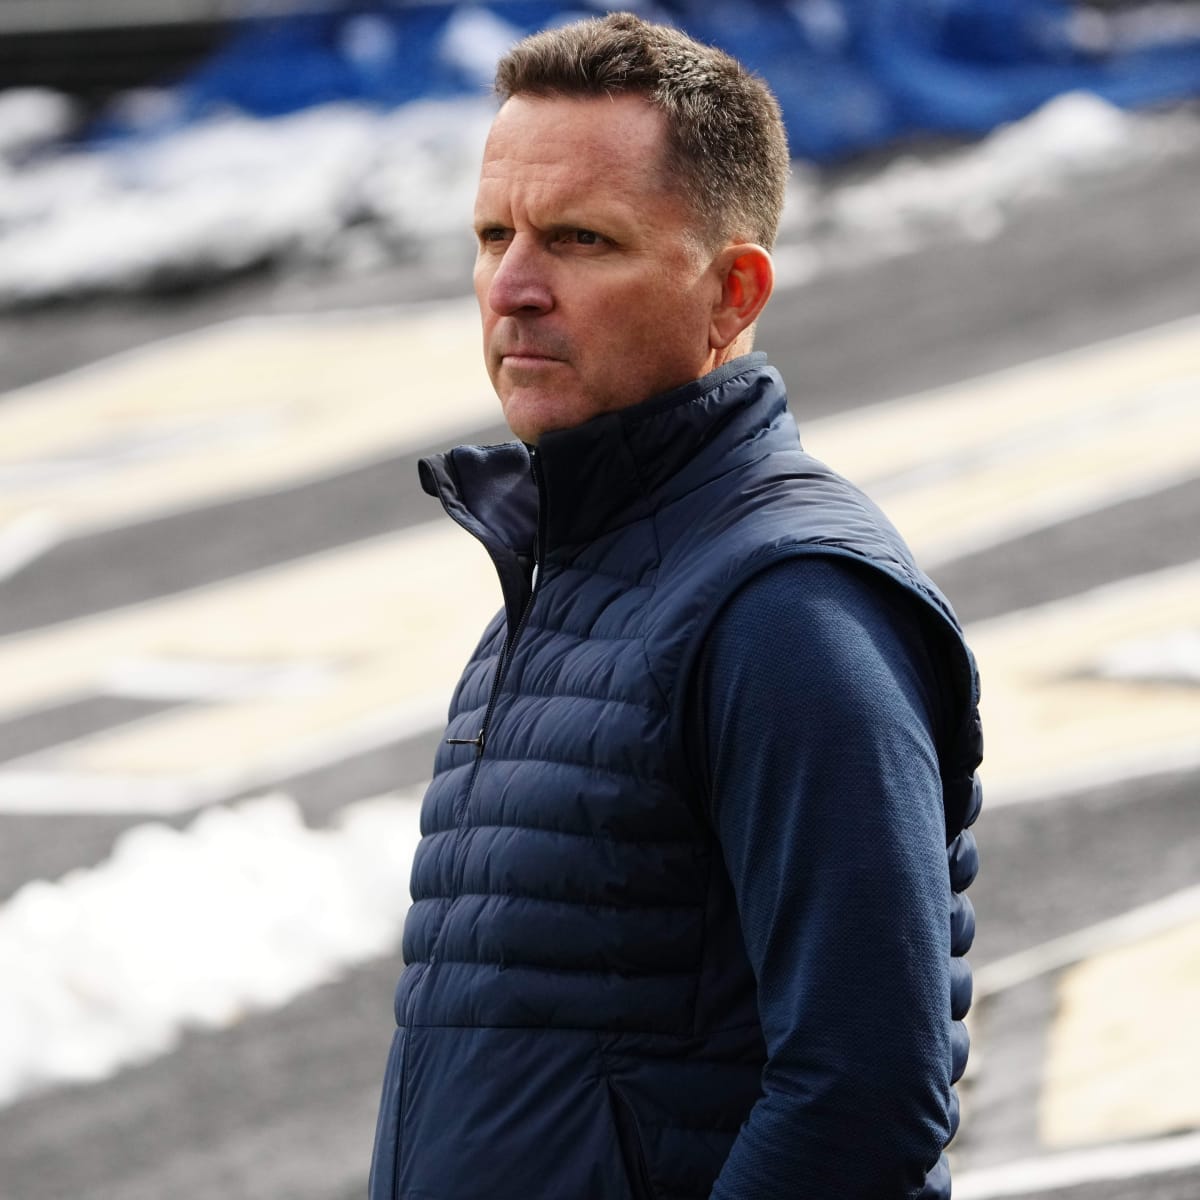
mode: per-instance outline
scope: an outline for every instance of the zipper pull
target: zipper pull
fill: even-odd
[[[480,733],[475,738],[445,738],[445,744],[450,745],[472,745],[477,747],[477,755],[482,755],[484,748],[484,731],[481,729]]]

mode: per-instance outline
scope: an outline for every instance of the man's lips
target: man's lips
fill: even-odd
[[[520,351],[501,354],[501,363],[508,366],[525,368],[545,366],[550,364],[561,363],[562,359],[549,355],[540,354],[533,352]]]

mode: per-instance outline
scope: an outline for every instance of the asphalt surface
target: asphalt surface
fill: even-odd
[[[1200,313],[1200,154],[1030,203],[993,242],[944,239],[917,253],[780,293],[760,325],[760,343],[784,373],[800,420],[838,413]],[[208,1200],[344,1200],[363,1194],[378,1089],[390,1031],[390,995],[400,963],[393,957],[354,970],[276,1012],[255,1014],[220,1032],[188,1032],[175,1052],[94,1084],[58,1088],[0,1109],[0,1200]],[[230,501],[64,543],[0,585],[0,633],[11,639],[71,618],[141,602],[433,518],[412,469],[418,450],[250,500]],[[986,869],[971,892],[979,915],[978,968],[1200,882],[1200,773],[1183,771],[986,812],[978,831]],[[990,617],[1200,558],[1200,484],[1194,479],[1126,500],[949,562],[934,572],[967,622]],[[255,279],[195,298],[48,310],[0,318],[0,391],[46,377],[121,350],[240,314],[316,310],[422,299],[420,281],[404,273],[352,281]],[[973,1077],[956,1158],[966,1168],[1030,1156],[1037,1140],[1032,1109],[1055,999],[1045,976],[980,1005],[976,1035],[984,1068]],[[133,816],[0,815],[0,899],[33,880],[100,863]],[[424,734],[280,781],[313,825],[323,825],[348,802],[424,779],[435,735]],[[160,711],[144,701],[81,697],[0,724],[0,762]],[[1200,1169],[1023,1194],[1039,1200],[1194,1200],[1200,1193]],[[472,440],[500,430],[462,430]]]

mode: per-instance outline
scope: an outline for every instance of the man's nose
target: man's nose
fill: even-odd
[[[516,233],[506,247],[492,276],[487,295],[489,305],[498,315],[533,314],[549,311],[553,306],[553,296],[544,252],[531,236]]]

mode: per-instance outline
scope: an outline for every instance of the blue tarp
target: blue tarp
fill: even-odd
[[[645,15],[671,21],[701,39],[724,47],[769,80],[782,105],[793,154],[826,163],[906,135],[931,132],[973,136],[1025,115],[1065,90],[1088,90],[1122,107],[1144,107],[1200,94],[1200,39],[1102,52],[1077,36],[1081,5],[1059,0],[662,0]],[[522,35],[569,16],[595,15],[598,5],[583,10],[548,0],[498,0],[485,4],[406,5],[358,0],[333,11],[248,22],[229,44],[178,85],[177,121],[189,122],[230,106],[266,118],[337,99],[393,107],[420,98],[479,94],[484,88],[474,63],[465,62],[450,32],[466,13]],[[98,136],[109,137],[126,132],[112,119],[98,128]],[[1106,19],[1095,9],[1091,21]]]

